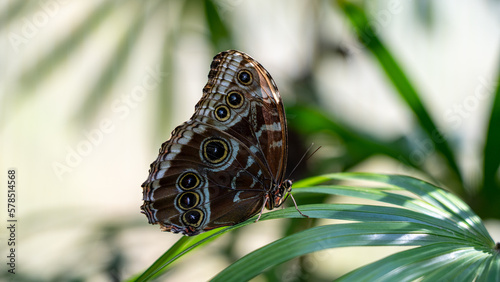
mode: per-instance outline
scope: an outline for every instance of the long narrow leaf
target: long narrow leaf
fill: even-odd
[[[418,245],[427,242],[445,240],[440,236],[436,236],[419,224],[413,223],[389,222],[375,222],[371,223],[359,223],[343,224],[320,226],[309,229],[281,239],[259,249],[249,254],[236,262],[218,274],[212,281],[246,281],[254,277],[269,267],[283,262],[295,257],[313,252],[330,248],[362,245],[367,246],[396,245],[401,246]]]
[[[340,122],[336,120],[325,112],[319,109],[303,105],[295,105],[286,109],[288,120],[290,127],[303,135],[308,136],[318,132],[325,133],[335,136],[339,136],[344,142],[347,150],[345,159],[343,162],[346,167],[350,167],[375,154],[383,154],[408,164],[416,168],[422,168],[421,165],[410,161],[408,157],[411,153],[408,146],[398,140],[388,142],[367,134],[359,132],[354,128]]]
[[[500,115],[500,63],[499,63],[497,72],[497,87],[495,92],[495,96],[489,121],[484,149],[483,172],[483,189],[482,194],[484,203],[481,207],[490,217],[500,217],[500,210],[496,201],[500,195],[500,184],[497,179],[497,174],[500,164]]]
[[[149,12],[155,12],[157,6],[161,3],[157,2],[153,7],[147,7],[141,8],[130,23],[126,31],[118,43],[112,56],[103,70],[98,80],[86,96],[86,99],[80,109],[77,117],[85,120],[89,117],[94,116],[92,113],[99,109],[98,104],[111,92],[107,91],[112,88],[119,75],[124,72],[126,64],[130,60],[130,55],[133,49],[139,42],[137,39],[142,33],[144,24],[147,17],[151,16]]]
[[[473,267],[469,270],[468,267],[474,265],[478,261],[482,261],[489,255],[485,253],[477,251],[473,249],[464,250],[464,252],[460,256],[460,258],[455,257],[449,260],[447,267],[441,267],[437,269],[431,273],[426,275],[422,281],[427,281],[431,282],[440,280],[441,281],[467,281],[457,278],[463,273],[464,269],[468,269],[467,273],[473,273],[477,269]]]
[[[425,246],[392,255],[390,259],[379,261],[361,268],[347,275],[345,279],[352,277],[366,279],[377,277],[385,279],[410,280],[422,277],[436,277],[447,272],[442,269],[458,269],[458,263],[471,270],[472,274],[458,271],[448,277],[475,278],[483,272],[495,272],[490,277],[496,277],[498,269],[498,258],[495,254],[493,241],[489,235],[482,232],[483,226],[480,219],[471,220],[475,215],[462,201],[449,193],[426,182],[403,176],[350,173],[324,175],[300,181],[294,187],[294,193],[317,193],[341,195],[372,200],[391,205],[385,206],[350,204],[316,204],[299,206],[300,210],[311,218],[338,219],[360,221],[355,223],[319,226],[285,237],[255,251],[242,258],[217,275],[213,281],[237,281],[250,279],[269,268],[293,258],[323,249],[351,246]],[[253,223],[254,218],[237,225],[199,235],[201,239],[182,239],[176,244],[136,281],[141,281],[156,277],[167,270],[172,263],[187,253],[226,232]],[[371,180],[387,186],[367,187],[356,187],[337,185],[311,186],[333,180]],[[263,214],[260,220],[266,220],[282,218],[304,218],[292,207]],[[393,193],[402,190],[413,193],[421,199]],[[377,275],[371,269],[381,269]]]
[[[370,180],[384,183],[405,189],[417,195],[429,203],[444,210],[449,212],[453,221],[467,228],[485,240],[493,247],[494,242],[482,223],[480,219],[464,202],[454,195],[427,182],[417,179],[411,177],[395,175],[384,175],[365,173],[347,174],[333,174],[332,176],[338,179],[347,179]]]
[[[392,228],[388,225],[391,221],[400,219],[413,227],[419,228],[400,236],[396,245],[418,245],[427,246],[396,254],[391,258],[359,270],[353,278],[346,276],[349,281],[373,279],[408,281],[423,277],[435,275],[444,268],[454,269],[458,265],[452,260],[457,259],[462,265],[473,264],[477,256],[484,254],[480,261],[491,260],[486,264],[494,270],[496,265],[491,259],[493,241],[489,235],[481,236],[484,228],[480,220],[466,220],[477,216],[459,199],[447,192],[428,183],[408,177],[388,175],[358,174],[334,174],[321,177],[322,181],[335,178],[340,179],[352,179],[376,181],[407,190],[421,196],[424,201],[415,200],[408,197],[390,193],[382,188],[370,190],[368,188],[336,186],[318,187],[304,187],[295,189],[295,192],[321,192],[341,194],[376,200],[418,210],[421,213],[399,208],[372,206],[333,205],[330,215],[324,210],[320,216],[326,218],[340,217],[351,220],[355,217],[363,222],[358,225],[340,225],[344,228],[351,229],[353,237],[351,243],[358,246],[367,245],[376,245],[380,238],[385,246],[392,243],[383,241],[390,234],[399,234],[397,228]],[[231,281],[251,279],[268,268],[292,258],[312,252],[330,243],[327,248],[344,247],[343,241],[335,236],[335,230],[328,230],[328,235],[322,233],[322,229],[312,228],[305,231],[283,238],[249,254],[230,266],[214,278],[214,281],[230,280]],[[353,234],[365,227],[371,228],[370,238],[375,241],[368,243]],[[318,217],[313,208],[321,208],[319,204],[309,206],[301,206],[301,210],[311,217]],[[426,230],[423,237],[414,237],[416,232]],[[478,277],[482,270],[476,270],[471,277]],[[376,223],[382,230],[368,225]],[[378,219],[384,222],[369,222]],[[379,270],[378,274],[374,274],[373,269]],[[299,183],[299,187],[304,185],[305,181]],[[428,215],[421,211],[431,211]],[[428,204],[435,208],[428,209]],[[359,214],[355,214],[359,208]],[[335,214],[334,210],[340,213]]]
[[[60,42],[58,42],[49,54],[43,56],[41,60],[36,63],[22,75],[22,79],[24,87],[34,87],[49,75],[50,71],[63,61],[70,54],[77,48],[81,46],[82,43],[101,22],[106,19],[108,15],[112,12],[115,5],[115,1],[104,1],[95,8],[84,21],[79,24],[73,31]],[[35,93],[30,91],[24,91],[27,93]]]
[[[36,7],[33,2],[29,1],[12,1],[4,5],[4,9],[0,12],[0,31],[1,31],[5,28],[9,27],[12,21],[13,21],[20,18],[18,17],[23,14],[24,11],[28,10],[28,8]]]
[[[429,140],[431,140],[437,150],[442,153],[449,165],[452,171],[461,179],[461,173],[456,161],[455,157],[447,141],[436,126],[421,100],[419,95],[416,89],[398,63],[377,35],[363,9],[362,9],[355,4],[343,0],[337,1],[344,13],[349,19],[356,31],[359,39],[364,46],[374,55],[398,92],[400,96],[414,113],[421,127],[428,135]]]
[[[466,268],[464,268],[461,272],[457,273],[456,280],[457,281],[474,281],[474,280],[477,275],[477,273],[482,273],[488,263],[492,258],[493,257],[487,256],[482,256],[482,257]]]
[[[364,279],[388,281],[412,281],[435,271],[439,269],[446,268],[453,262],[462,262],[467,260],[471,254],[481,254],[482,252],[469,247],[464,247],[464,244],[448,243],[441,243],[437,244],[432,244],[413,249],[400,252],[353,271],[340,278],[339,281],[359,281]],[[485,253],[484,258],[489,257]],[[454,269],[454,266],[449,267]]]
[[[162,274],[167,270],[169,265],[185,254],[191,250],[201,246],[215,239],[221,235],[226,232],[226,229],[219,229],[204,233],[203,233],[195,237],[183,237],[179,240],[166,252],[159,258],[144,272],[140,275],[129,281],[146,281],[150,279],[154,278]]]
[[[498,252],[496,252],[494,257],[491,257],[491,260],[485,270],[480,276],[480,279],[486,281],[500,281],[500,260],[499,256],[500,256]]]
[[[360,207],[357,211],[369,212],[373,212],[375,218],[387,220],[396,220],[416,222],[428,224],[436,228],[440,228],[445,229],[449,232],[453,232],[456,238],[467,238],[472,242],[477,241],[477,236],[469,232],[469,228],[458,225],[456,222],[449,220],[452,216],[445,211],[439,210],[431,206],[427,206],[425,202],[405,196],[388,193],[381,193],[373,191],[354,189],[351,187],[312,187],[298,189],[298,192],[309,192],[316,193],[320,192],[346,196],[351,196],[359,198],[374,200],[378,200],[385,203],[399,205],[403,207],[413,209],[413,210],[402,209],[400,208],[372,206],[366,205]],[[366,221],[370,219],[361,216],[361,214],[357,214],[356,217],[360,220]],[[390,218],[384,217],[384,213],[390,215]],[[338,208],[344,205],[334,205],[337,206],[331,210]],[[345,218],[351,220],[356,220],[356,218]],[[336,217],[328,217],[331,218],[338,218]],[[313,213],[311,216],[315,217]]]
[[[213,46],[216,50],[221,51],[229,49],[234,48],[233,38],[229,27],[224,23],[218,10],[215,3],[211,0],[205,0],[204,2],[206,22],[210,31],[210,40]]]

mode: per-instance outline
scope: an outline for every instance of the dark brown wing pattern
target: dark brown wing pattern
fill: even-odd
[[[144,204],[140,207],[151,224],[161,224],[162,230],[192,235],[218,227],[237,224],[255,215],[265,206],[270,209],[281,204],[290,187],[283,185],[287,154],[287,133],[285,113],[279,92],[270,74],[256,61],[242,52],[232,50],[220,53],[214,57],[202,97],[195,107],[195,112],[190,120],[179,126],[172,132],[171,138],[162,145],[157,160],[151,164],[149,178],[142,184]]]

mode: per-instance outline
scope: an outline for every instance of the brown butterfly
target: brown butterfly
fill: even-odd
[[[160,224],[162,230],[192,236],[211,229],[237,224],[263,211],[264,207],[270,209],[281,206],[291,191],[292,181],[285,179],[287,156],[287,124],[283,104],[276,85],[271,76],[263,66],[248,55],[238,51],[230,50],[218,54],[214,57],[202,97],[195,107],[195,112],[190,120],[177,127],[172,133],[170,139],[162,144],[158,158],[151,164],[149,178],[142,184],[144,204],[140,207],[151,224]]]

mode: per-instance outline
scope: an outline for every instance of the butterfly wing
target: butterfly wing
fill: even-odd
[[[164,231],[180,232],[186,235],[192,235],[221,226],[233,225],[249,218],[259,212],[263,205],[266,194],[282,181],[286,162],[286,122],[279,93],[271,77],[263,67],[249,56],[237,51],[229,51],[218,54],[212,62],[208,82],[203,91],[203,96],[196,106],[195,112],[191,119],[174,130],[170,139],[163,144],[158,157],[151,165],[149,178],[142,184],[144,204],[141,208],[152,224],[159,223]]]
[[[286,169],[287,154],[287,126],[284,108],[277,86],[268,71],[259,63],[248,55],[238,51],[232,50],[220,53],[214,57],[209,75],[209,80],[204,89],[204,97],[208,99],[201,99],[197,106],[197,116],[208,121],[215,108],[208,102],[222,93],[231,94],[224,98],[234,97],[233,93],[238,92],[244,95],[245,103],[239,108],[234,109],[236,116],[229,122],[216,124],[222,128],[226,126],[233,132],[240,133],[239,136],[246,137],[241,139],[253,152],[258,152],[261,159],[267,166],[277,183],[281,183]],[[249,82],[244,82],[239,78],[244,78],[248,73],[250,77]]]

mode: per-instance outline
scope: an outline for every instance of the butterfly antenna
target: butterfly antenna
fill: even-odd
[[[314,143],[311,143],[311,144],[304,154],[303,155],[299,161],[292,170],[289,175],[290,177],[293,173],[304,160],[304,159],[307,160],[315,154],[321,147],[322,146],[320,146],[308,156],[308,152],[311,150],[314,145]],[[305,158],[306,156],[307,158]]]
[[[311,143],[311,144],[299,161],[290,173],[289,175],[292,175],[293,173],[298,167],[301,163],[303,161],[308,159],[314,155],[321,147],[321,146],[319,147],[314,151],[310,154],[308,156],[309,151],[311,150],[314,145],[314,143]],[[289,194],[292,200],[297,211],[303,216],[307,218],[309,218],[310,217],[301,212],[292,194],[290,192]],[[307,159],[306,157],[307,155]]]

